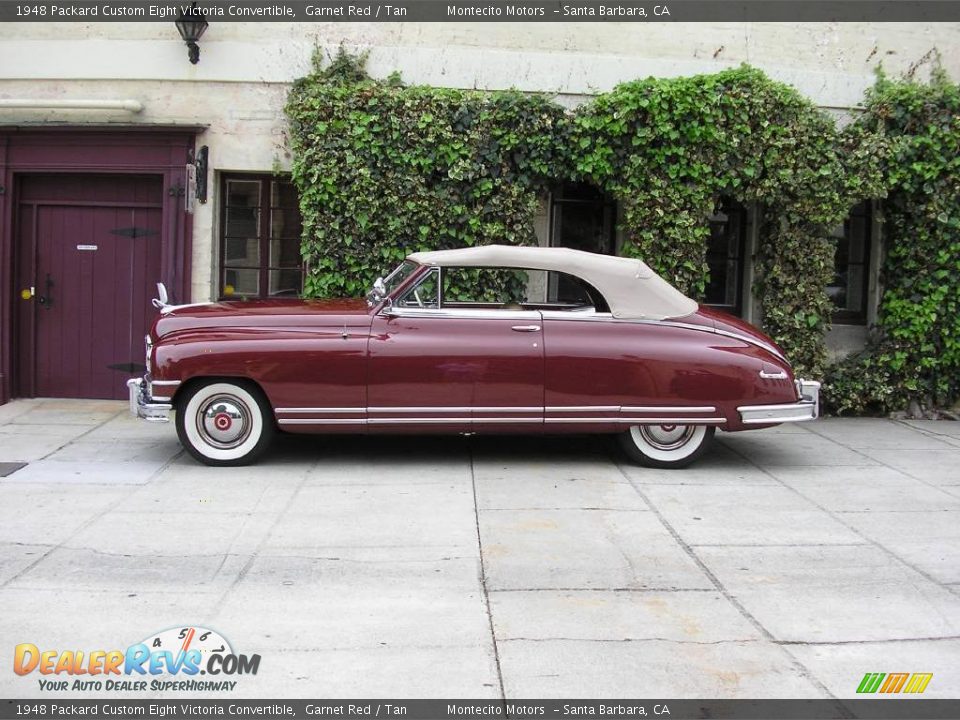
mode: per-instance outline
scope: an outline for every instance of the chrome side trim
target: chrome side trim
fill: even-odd
[[[550,319],[584,322],[606,322],[630,324],[638,324],[673,327],[711,333],[740,340],[747,343],[766,350],[783,361],[787,361],[783,354],[778,351],[771,345],[749,336],[708,326],[682,322],[668,319],[658,320],[639,318],[624,318],[612,317],[610,313],[587,314],[565,313],[541,311],[545,320]]]
[[[320,407],[275,408],[276,414],[306,414],[311,413],[324,414],[401,413],[419,414],[446,413],[552,413],[605,412],[648,413],[709,413],[717,411],[714,406],[611,406],[553,406],[541,407],[537,406],[519,407],[494,406],[490,407],[450,406],[375,406],[366,408]]]
[[[293,414],[314,413],[347,414],[365,413],[367,409],[362,407],[348,408],[321,408],[299,407],[297,408],[276,408],[274,413],[289,413]]]
[[[469,413],[471,412],[506,412],[511,413],[542,412],[544,407],[478,407],[460,406],[438,407],[416,406],[418,407],[370,407],[366,410],[371,413],[432,413],[455,412]]]
[[[542,418],[486,418],[464,417],[440,418],[429,418],[418,417],[414,418],[371,418],[367,419],[368,424],[392,425],[397,424],[479,424],[496,423],[503,424],[526,423],[543,423]]]
[[[348,419],[338,418],[316,419],[290,418],[280,418],[277,422],[282,425],[349,425],[366,424],[366,419]]]
[[[546,412],[618,412],[622,410],[621,406],[551,406],[544,408]]]
[[[414,317],[427,318],[432,317],[466,319],[491,319],[514,320],[540,320],[541,316],[539,311],[520,310],[480,309],[437,309],[400,307],[393,305],[388,314],[381,311],[381,315],[392,317]]]
[[[787,361],[783,354],[770,344],[749,336],[715,328],[711,328],[699,325],[674,321],[654,321],[660,324],[687,329],[711,332],[715,334],[740,340],[747,343],[766,350],[778,358],[786,362]],[[651,321],[640,321],[648,323]]]
[[[657,413],[670,412],[678,412],[682,413],[687,412],[700,412],[707,413],[716,412],[715,406],[685,407],[666,407],[662,406],[656,407],[648,407],[622,406],[620,412],[638,412],[642,413],[647,412]]]
[[[650,417],[607,417],[603,418],[589,417],[542,418],[502,417],[408,417],[404,418],[317,418],[313,419],[299,418],[280,418],[277,423],[284,425],[433,425],[456,424],[470,425],[499,424],[610,424],[635,425],[666,424],[687,424],[691,425],[706,424],[712,425],[726,423],[726,418]]]
[[[583,309],[572,309],[570,310],[541,310],[539,311],[544,319],[569,320],[597,321],[602,320],[610,321],[614,318],[610,312],[596,312],[595,310]]]
[[[178,380],[151,380],[151,385],[156,386],[170,386],[175,387],[180,385],[182,381]]]
[[[520,423],[524,424],[543,423],[543,417],[531,418],[526,418],[522,417],[514,418],[478,417],[471,417],[471,424],[502,423]],[[413,423],[419,420],[413,419]]]
[[[704,424],[721,424],[727,422],[725,418],[644,417],[638,418],[608,417],[610,418],[545,418],[545,424],[558,424],[562,423],[569,424],[608,423],[635,425],[678,424],[689,424],[693,425]]]

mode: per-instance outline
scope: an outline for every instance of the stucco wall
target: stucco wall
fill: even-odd
[[[289,167],[282,110],[289,81],[306,73],[314,46],[332,53],[341,42],[352,50],[370,50],[369,71],[380,77],[398,69],[407,81],[466,88],[508,88],[556,93],[569,105],[627,79],[650,75],[673,76],[715,71],[747,62],[794,86],[823,107],[847,110],[857,105],[881,61],[889,73],[902,73],[919,64],[921,74],[930,66],[924,59],[936,48],[948,72],[960,78],[960,24],[817,24],[447,23],[366,24],[212,23],[201,41],[201,63],[191,66],[173,23],[37,23],[0,25],[0,99],[136,99],[144,105],[143,112],[0,109],[0,124],[46,123],[69,124],[114,123],[206,125],[197,142],[209,146],[212,171],[268,170]],[[193,300],[209,299],[214,282],[215,201],[197,207],[194,218]]]

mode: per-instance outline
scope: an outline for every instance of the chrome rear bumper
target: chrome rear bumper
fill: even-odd
[[[147,397],[144,380],[140,378],[133,378],[127,381],[129,400],[130,412],[137,417],[152,422],[168,422],[172,405],[168,403],[159,403],[153,402]]]
[[[769,405],[743,406],[737,408],[743,425],[758,424],[775,424],[789,422],[798,422],[816,419],[819,415],[819,393],[821,385],[818,381],[796,380],[797,389],[801,399],[794,403]]]

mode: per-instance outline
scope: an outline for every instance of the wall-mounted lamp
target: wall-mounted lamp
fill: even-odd
[[[196,186],[195,195],[196,199],[203,203],[207,203],[207,183],[209,156],[209,150],[208,146],[203,146],[197,151],[194,163],[195,169]]]
[[[181,5],[178,11],[178,16],[175,24],[181,36],[188,48],[188,56],[191,63],[196,65],[199,61],[200,50],[197,43],[208,27],[206,16],[202,9],[197,7],[197,2],[192,2],[188,9]]]

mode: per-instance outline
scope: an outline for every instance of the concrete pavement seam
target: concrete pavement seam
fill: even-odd
[[[882,460],[875,458],[860,450],[845,444],[826,434],[817,430],[814,427],[804,428],[809,432],[821,438],[825,439],[870,461],[870,464],[878,464],[894,472],[916,480],[924,484],[933,489],[942,491],[942,488],[932,483],[905,470],[893,466],[886,463]],[[775,478],[778,482],[783,483],[784,482],[761,467],[760,469],[765,473]],[[728,448],[733,452],[743,457],[742,453],[737,451],[732,448]],[[759,466],[751,461],[755,468]]]
[[[909,421],[891,418],[889,418],[889,421],[902,425],[922,434],[929,437],[936,438],[943,438],[948,446],[955,448],[960,448],[959,439],[955,436],[944,433],[940,433],[924,428],[911,425]],[[942,422],[953,422],[948,420]]]
[[[631,482],[635,490],[655,515],[674,540],[732,606],[770,643],[779,647],[773,634],[755,617],[746,608],[725,586],[719,578],[693,550],[659,510],[648,496],[635,483]],[[823,693],[826,698],[837,699],[827,686],[820,681],[803,663],[783,648],[784,655],[799,673],[801,677],[809,682]],[[630,477],[623,468],[620,462],[611,458],[617,468],[629,481]]]
[[[953,641],[960,640],[960,635],[946,636],[918,637],[885,639],[853,640],[825,641],[805,641],[777,640],[775,644],[786,646],[823,646],[846,645],[872,645],[890,643],[931,642]]]
[[[727,446],[730,450],[761,471],[778,482],[782,486],[807,501],[852,532],[900,563],[936,585],[955,595],[960,595],[960,589],[956,589],[942,582],[929,573],[917,567],[883,544],[867,536],[856,527],[843,519],[836,513],[828,509],[796,488],[779,478],[774,474],[737,449]],[[852,452],[868,457],[863,453],[811,428],[805,428],[810,432]],[[931,487],[938,489],[935,485],[877,460],[882,466],[901,474],[918,480]]]
[[[478,552],[480,565],[480,580],[493,650],[501,703],[506,701],[502,669],[497,639],[493,619],[488,586],[479,517],[479,507],[473,450],[468,441],[467,448],[474,505],[474,512]]]
[[[115,414],[101,422],[93,426],[88,430],[75,437],[72,438],[60,446],[33,462],[38,462],[46,459],[73,443],[77,441],[103,426],[109,422],[119,417],[126,411],[117,411]],[[173,457],[175,458],[179,456],[182,450]]]
[[[528,592],[549,592],[553,593],[566,592],[601,593],[607,592],[622,593],[680,593],[693,592],[716,593],[716,588],[666,588],[656,587],[644,588],[622,587],[607,588],[603,587],[594,588],[576,587],[543,587],[541,588],[493,588],[488,592],[495,593]]]
[[[63,548],[67,542],[101,518],[114,508],[126,500],[130,493],[124,493],[113,502],[103,507],[100,512],[93,515],[57,544],[49,546],[48,550],[35,560],[15,574],[0,583],[0,588],[5,588],[33,568],[58,549]],[[185,452],[181,449],[152,473],[143,485],[121,485],[120,487],[130,488],[134,491],[144,485],[148,485],[151,481],[161,474]]]
[[[311,471],[317,466],[319,460],[314,460],[304,472],[300,481],[293,490],[283,507],[279,509],[273,521],[263,534],[251,552],[233,580],[221,594],[214,606],[210,616],[215,618],[222,608],[228,596],[247,575],[255,562],[259,557],[259,553],[267,539],[291,506],[308,479]],[[223,558],[225,563],[229,553]],[[263,493],[267,492],[265,487]],[[262,501],[263,492],[260,497]]]
[[[502,638],[500,642],[528,642],[532,643],[563,642],[604,643],[614,644],[660,642],[685,645],[701,645],[705,646],[731,644],[739,644],[737,645],[764,643],[768,642],[765,638],[731,639],[709,641],[687,640],[673,638],[657,637],[631,638],[612,639],[562,636],[537,638],[519,636],[517,637]]]

